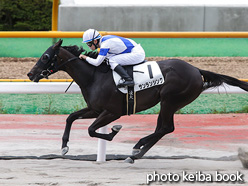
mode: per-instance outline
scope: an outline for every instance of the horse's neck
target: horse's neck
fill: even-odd
[[[95,69],[96,68],[84,61],[79,59],[75,59],[65,64],[65,65],[63,68],[63,70],[69,74],[72,78],[81,88],[85,88],[86,86],[92,82]],[[67,54],[65,58],[63,58],[63,62],[67,61],[75,56],[68,52],[68,56]]]
[[[94,72],[94,67],[87,64],[88,63],[79,59],[78,59],[73,62],[72,62],[66,66],[66,71],[72,78],[80,87],[84,87],[84,88],[92,81]]]

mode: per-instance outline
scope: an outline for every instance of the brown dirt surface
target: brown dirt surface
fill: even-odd
[[[237,78],[244,79],[248,79],[248,57],[178,57],[178,59],[181,59],[199,68],[222,74],[228,75]],[[38,58],[20,58],[4,57],[0,57],[0,79],[27,79],[26,75],[35,64],[38,60]],[[50,79],[70,79],[69,75],[64,72],[59,72],[52,75],[51,74]],[[164,60],[170,58],[162,57],[150,57],[146,60],[152,60],[157,61]]]

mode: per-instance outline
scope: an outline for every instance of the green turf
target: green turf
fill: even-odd
[[[82,108],[87,107],[81,94],[0,94],[0,113],[9,114],[69,114]],[[240,112],[244,112],[248,113],[248,94],[202,94],[192,103],[188,105],[179,111],[179,113],[184,114],[196,114],[219,113]],[[154,107],[148,110],[140,112],[140,114],[155,114],[159,113],[159,104]]]
[[[141,43],[146,53],[147,58],[148,57],[162,56],[169,57],[182,57],[187,56],[192,57],[201,56],[222,57],[227,56],[231,57],[238,56],[248,57],[247,47],[248,49],[248,38],[133,38],[137,43]],[[49,38],[0,38],[0,57],[40,57],[43,52],[53,43],[53,39]],[[75,45],[82,46],[86,49],[89,50],[87,46],[81,43],[81,38],[64,38],[63,45]]]

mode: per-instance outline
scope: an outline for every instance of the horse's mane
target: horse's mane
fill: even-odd
[[[98,55],[98,53],[99,52],[95,51],[86,52],[81,45],[81,47],[79,47],[76,45],[71,46],[71,45],[69,46],[62,46],[62,48],[63,48],[72,54],[76,56],[78,56],[83,52],[85,52],[84,55],[88,56],[92,58],[96,59]]]
[[[75,45],[71,46],[62,46],[62,48],[66,50],[72,54],[78,57],[83,51],[85,53],[83,54],[92,58],[96,59],[98,55],[98,53],[99,52],[95,51],[86,52],[81,45],[81,47],[76,46],[78,45]],[[110,67],[106,63],[102,63],[101,65],[97,67],[98,70],[105,73],[109,71]]]
[[[86,51],[82,48],[84,47],[79,47],[76,45],[72,45],[74,46],[62,46],[62,48],[63,48],[69,52],[76,56],[79,56],[82,52]]]

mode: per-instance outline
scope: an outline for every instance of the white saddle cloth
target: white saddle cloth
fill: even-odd
[[[135,92],[150,88],[154,86],[160,85],[164,83],[164,78],[162,74],[161,70],[157,63],[154,61],[149,61],[138,65],[135,65],[133,68],[133,78],[135,83],[134,90]],[[116,85],[123,81],[122,80],[120,76],[114,71],[113,72],[113,77]],[[126,94],[127,92],[127,90],[124,86],[123,88],[119,88],[119,89],[121,92]]]

